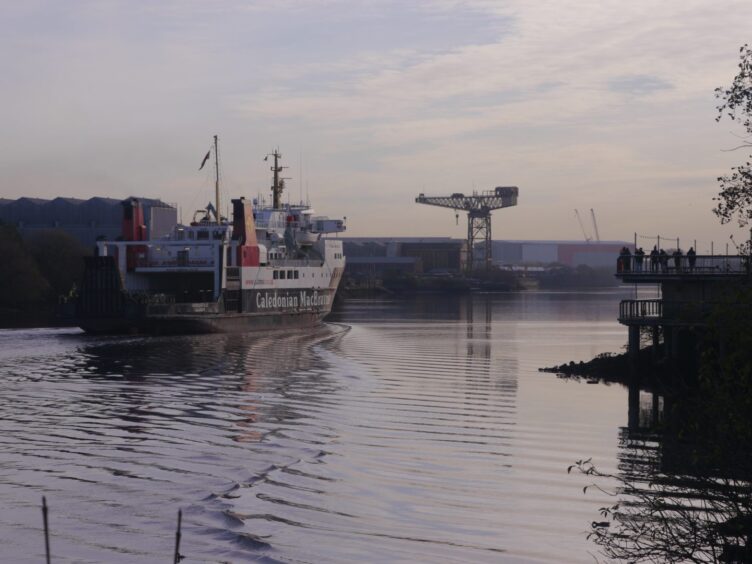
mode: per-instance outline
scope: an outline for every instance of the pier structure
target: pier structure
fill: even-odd
[[[635,367],[640,348],[640,336],[642,328],[650,328],[654,349],[657,353],[661,331],[663,333],[664,357],[669,364],[682,370],[696,366],[698,350],[696,343],[698,332],[708,325],[708,317],[714,307],[728,299],[730,292],[751,279],[750,255],[698,255],[691,257],[666,255],[658,257],[626,255],[618,258],[616,276],[626,283],[660,285],[660,299],[630,299],[620,301],[618,322],[628,327],[628,355]]]
[[[422,193],[415,199],[416,203],[454,209],[457,214],[462,210],[468,213],[467,244],[468,254],[467,269],[470,273],[475,267],[475,242],[484,241],[484,251],[483,263],[486,270],[490,270],[492,258],[491,211],[517,205],[519,190],[516,186],[500,187],[479,194],[465,195],[461,193],[455,193],[450,196],[427,196]]]

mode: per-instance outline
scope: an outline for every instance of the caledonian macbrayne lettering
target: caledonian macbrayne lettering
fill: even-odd
[[[257,309],[287,308],[296,308],[300,307],[307,308],[324,306],[329,304],[329,296],[326,294],[320,294],[316,291],[309,293],[303,289],[298,296],[285,294],[281,295],[277,292],[270,293],[266,292],[256,294],[256,305]]]

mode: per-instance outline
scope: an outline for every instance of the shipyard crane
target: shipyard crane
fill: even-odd
[[[460,210],[468,212],[468,230],[467,240],[468,254],[467,271],[472,271],[474,264],[474,246],[476,241],[482,239],[484,243],[484,263],[486,270],[490,268],[492,255],[491,232],[491,211],[507,207],[516,206],[519,189],[515,186],[497,187],[492,190],[466,196],[461,193],[455,193],[450,196],[427,196],[422,193],[415,199],[416,203],[454,209],[456,213]]]
[[[586,243],[590,243],[592,239],[588,234],[583,223],[578,209],[575,209],[574,212],[584,237]]]
[[[596,218],[593,207],[590,209],[591,213],[592,220],[596,241],[596,242],[600,243],[600,237],[596,220]]]

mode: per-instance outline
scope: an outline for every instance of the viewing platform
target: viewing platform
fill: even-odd
[[[699,365],[697,341],[708,326],[713,310],[733,298],[735,292],[748,283],[751,277],[751,260],[749,255],[677,255],[665,253],[657,255],[621,255],[617,260],[616,277],[627,283],[659,284],[661,299],[630,299],[620,301],[618,322],[628,327],[628,350],[631,362],[635,363],[640,349],[640,329],[645,328],[651,330],[654,352],[662,339],[665,359],[682,370],[691,370]]]
[[[750,257],[745,255],[700,255],[692,256],[682,255],[677,257],[668,254],[653,257],[647,254],[641,257],[633,255],[618,257],[617,262],[617,269],[616,276],[628,283],[660,283],[672,280],[718,280],[750,276]]]

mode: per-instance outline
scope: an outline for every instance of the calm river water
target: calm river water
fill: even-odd
[[[616,469],[625,447],[620,439],[627,424],[628,393],[624,387],[562,380],[537,368],[623,349],[627,331],[615,321],[622,293],[605,291],[588,293],[524,293],[508,295],[348,301],[326,325],[306,333],[142,338],[93,338],[73,329],[0,330],[0,562],[41,562],[44,554],[40,502],[44,494],[50,507],[51,547],[55,562],[171,562],[177,510],[183,508],[183,562],[586,562],[598,549],[585,538],[606,496],[582,491],[589,479],[566,471],[577,458],[590,457],[605,471]]]

